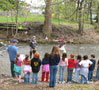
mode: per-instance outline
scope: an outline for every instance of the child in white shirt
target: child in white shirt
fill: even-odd
[[[80,71],[81,77],[81,82],[83,85],[86,81],[86,84],[88,84],[88,78],[89,68],[92,63],[89,59],[88,61],[88,56],[86,55],[82,57],[84,58],[83,59],[79,64],[81,67]]]

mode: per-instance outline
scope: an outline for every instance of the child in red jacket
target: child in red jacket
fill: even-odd
[[[76,63],[76,59],[75,61],[74,56],[75,55],[71,54],[69,59],[68,60],[68,67],[67,71],[68,71],[67,79],[67,83],[71,83],[72,82],[72,78],[73,68],[74,70]]]

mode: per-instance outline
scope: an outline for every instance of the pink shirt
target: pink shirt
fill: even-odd
[[[61,66],[68,66],[68,59],[66,57],[64,62],[62,59],[62,57],[59,64]]]
[[[16,65],[19,66],[23,65],[22,64],[22,60],[19,58]],[[16,60],[17,59],[13,60],[16,61]]]

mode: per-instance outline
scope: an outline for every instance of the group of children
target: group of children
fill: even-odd
[[[67,81],[65,82],[69,83],[74,82],[78,83],[79,81],[79,77],[81,74],[81,79],[80,81],[83,85],[84,83],[88,84],[88,81],[92,80],[93,76],[93,72],[95,67],[96,62],[95,57],[96,56],[92,54],[91,57],[91,59],[89,60],[87,55],[84,55],[83,57],[80,55],[79,54],[75,60],[75,55],[73,54],[70,55],[70,58],[67,58],[67,54],[65,53],[62,54],[62,58],[60,55],[60,51],[58,46],[53,46],[52,50],[50,54],[46,53],[45,54],[43,59],[42,60],[41,62],[40,58],[40,54],[37,52],[35,52],[32,59],[30,61],[28,53],[23,61],[20,58],[20,54],[17,54],[17,55],[14,61],[15,61],[14,68],[15,73],[16,71],[16,77],[20,83],[21,81],[21,71],[22,73],[21,69],[22,63],[24,66],[23,70],[24,74],[24,83],[30,83],[30,76],[32,71],[33,74],[32,79],[32,83],[35,84],[39,83],[38,82],[38,75],[40,74],[38,74],[40,70],[40,66],[42,65],[42,74],[41,81],[43,82],[45,78],[46,75],[46,82],[49,82],[49,86],[52,87],[54,87],[56,84],[57,74],[58,68],[59,66],[59,83],[65,83],[64,78],[64,76],[67,68]],[[97,68],[96,79],[99,80],[99,62],[98,60]],[[75,71],[74,78],[72,81],[73,72],[75,68]],[[49,77],[50,75],[50,79],[49,81]]]

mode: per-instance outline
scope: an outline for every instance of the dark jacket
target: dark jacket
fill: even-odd
[[[43,57],[42,64],[42,65],[49,64],[49,59],[47,60],[44,58]]]
[[[49,64],[52,65],[58,65],[60,61],[60,56],[58,55],[53,55],[55,56],[50,56],[49,59]]]
[[[97,64],[99,65],[99,59]]]
[[[32,72],[36,73],[40,71],[41,61],[39,58],[33,58],[31,61]]]
[[[32,49],[35,49],[37,44],[36,40],[31,40],[29,44]]]
[[[95,67],[96,61],[95,59],[90,59],[90,60],[93,64],[89,67],[89,71],[93,71]]]

